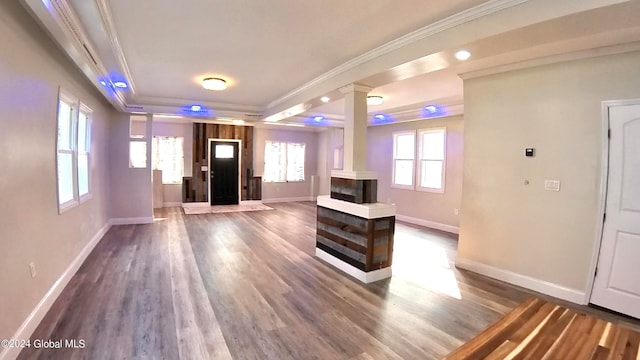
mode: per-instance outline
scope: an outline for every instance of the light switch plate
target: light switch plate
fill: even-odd
[[[545,180],[545,190],[550,191],[560,191],[560,181],[558,180]]]

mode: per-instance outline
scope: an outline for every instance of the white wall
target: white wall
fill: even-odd
[[[496,274],[539,284],[545,292],[556,287],[560,296],[578,298],[586,291],[598,222],[602,221],[597,211],[600,185],[602,125],[601,104],[602,100],[640,98],[640,52],[554,64],[467,80],[464,84],[465,94],[464,177],[458,259],[460,263],[474,263],[476,268],[485,268]],[[544,179],[561,180],[561,192],[550,192],[544,190]],[[524,158],[524,147],[536,147],[536,157]]]
[[[130,114],[118,113],[112,119],[109,140],[109,171],[111,211],[110,215],[112,219],[120,219],[125,222],[138,223],[152,220],[153,216],[152,193],[152,175],[150,165],[150,145],[148,146],[147,159],[148,166],[144,168],[129,168]],[[148,128],[147,135],[152,131]]]
[[[368,127],[368,157],[367,168],[378,173],[378,202],[396,203],[397,215],[412,218],[404,220],[409,220],[451,232],[456,232],[459,224],[459,218],[453,211],[460,208],[462,184],[462,162],[464,122],[462,115],[442,118],[430,119],[394,124]],[[392,188],[393,146],[393,132],[409,130],[417,130],[446,127],[446,154],[445,187],[444,193],[438,193]]]
[[[10,339],[44,296],[91,240],[108,222],[108,158],[107,154],[110,119],[114,112],[97,91],[29,16],[18,1],[1,1],[0,6],[0,130],[0,162],[3,167],[0,173],[0,257],[0,339]],[[92,145],[90,177],[92,198],[62,214],[58,214],[56,178],[56,126],[58,91],[60,86],[77,97],[92,109]],[[37,276],[31,279],[28,264],[32,261],[36,264]]]
[[[335,169],[342,169],[342,159],[336,164],[334,157],[334,153],[337,148],[340,152],[340,156],[343,156],[343,146],[344,132],[342,128],[328,128],[320,133],[319,132],[318,143],[318,165],[319,187],[319,195],[330,195],[330,183],[331,171]]]
[[[184,155],[184,176],[192,176],[192,169],[193,163],[192,159],[193,155],[193,150],[192,146],[193,142],[193,124],[190,122],[177,123],[173,122],[166,122],[154,120],[153,125],[153,136],[169,136],[184,137],[184,145],[183,149]],[[163,199],[164,203],[182,203],[182,184],[163,184]]]
[[[305,143],[305,182],[299,182],[271,183],[262,182],[262,201],[273,201],[289,199],[293,200],[300,199],[309,199],[313,196],[312,185],[312,176],[317,175],[318,149],[318,133],[307,130],[291,130],[263,128],[254,128],[254,156],[253,163],[255,176],[262,176],[264,171],[264,156],[265,144],[267,140],[291,142]]]

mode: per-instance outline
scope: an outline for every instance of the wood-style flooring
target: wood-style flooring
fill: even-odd
[[[550,303],[537,298],[530,298],[507,315],[447,357],[446,360],[500,359],[516,360],[521,359],[579,359],[592,360],[621,359],[636,360],[640,358],[640,332]]]
[[[70,282],[32,336],[32,340],[84,340],[85,348],[25,349],[20,355],[21,359],[404,359],[440,359],[472,338],[528,298],[529,294],[508,285],[456,269],[453,265],[457,240],[453,235],[398,223],[396,227],[393,278],[366,285],[358,282],[314,257],[315,247],[316,208],[314,202],[273,204],[275,210],[221,214],[184,215],[180,208],[163,209],[154,224],[112,227]]]

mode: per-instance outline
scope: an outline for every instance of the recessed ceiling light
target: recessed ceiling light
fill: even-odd
[[[244,120],[238,119],[231,120],[233,121],[231,122],[235,125],[242,125],[244,124]]]
[[[220,78],[206,78],[202,80],[202,85],[205,89],[218,91],[223,90],[227,88],[227,84],[225,80]]]
[[[198,105],[192,105],[190,109],[192,110],[190,111],[197,112],[202,110],[202,107]]]
[[[326,96],[323,96],[320,100],[324,103],[326,103],[330,101],[330,98]]]
[[[384,101],[383,97],[381,96],[368,96],[367,99],[367,105],[381,105]]]
[[[469,51],[465,50],[460,50],[455,53],[456,60],[457,59],[463,61],[467,60],[471,57],[471,53]]]
[[[324,120],[324,116],[316,116],[312,119],[316,122],[322,122],[320,121]]]
[[[376,119],[381,120],[385,120],[385,115],[381,114],[378,114],[374,116]]]
[[[438,109],[437,108],[435,105],[427,105],[429,106],[425,106],[425,110],[430,113],[434,113],[437,112]]]
[[[107,85],[106,81],[102,80],[101,79],[100,83],[102,86],[106,86]]]
[[[128,86],[126,82],[122,81],[117,81],[113,83],[114,86],[120,88],[127,88]]]

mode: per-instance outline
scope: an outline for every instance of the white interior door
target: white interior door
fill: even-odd
[[[608,183],[607,188],[606,213],[600,250],[597,272],[591,297],[593,303],[640,319],[640,104],[609,107],[609,125],[610,129]]]

